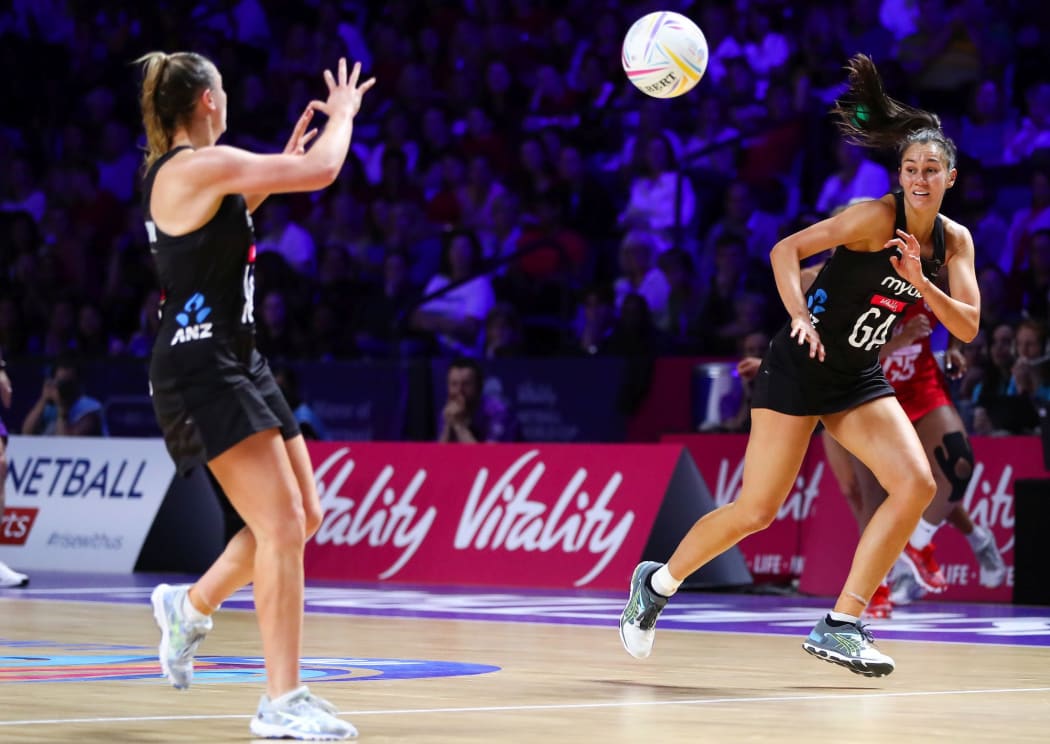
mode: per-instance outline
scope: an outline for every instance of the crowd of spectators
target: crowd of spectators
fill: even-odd
[[[230,97],[226,143],[261,151],[278,151],[306,102],[324,93],[321,71],[345,55],[379,80],[356,121],[352,153],[335,185],[321,193],[271,197],[255,216],[259,255],[256,280],[258,346],[275,361],[422,355],[681,354],[735,357],[746,338],[773,332],[784,320],[766,257],[776,238],[858,198],[879,197],[895,182],[894,153],[865,152],[840,141],[825,114],[844,82],[843,64],[854,51],[871,53],[894,95],[937,111],[960,147],[959,180],[944,211],[972,229],[977,249],[987,353],[975,345],[973,379],[965,392],[979,410],[976,425],[996,429],[977,397],[999,384],[1009,365],[994,352],[1001,329],[1035,328],[1044,355],[1050,281],[1050,80],[1042,58],[1050,38],[1041,1],[831,0],[802,3],[744,0],[632,2],[609,0],[333,0],[139,3],[15,0],[0,13],[0,58],[9,72],[0,83],[0,342],[7,356],[147,356],[157,327],[158,294],[139,206],[142,151],[135,58],[152,49],[201,51],[216,62]],[[706,33],[712,55],[705,79],[688,95],[669,101],[648,99],[628,83],[620,67],[620,42],[633,19],[653,9],[677,10],[693,17]]]

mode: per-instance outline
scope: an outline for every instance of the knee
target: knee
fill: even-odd
[[[902,492],[910,494],[924,509],[931,503],[935,496],[937,491],[937,484],[931,472],[927,470],[909,475],[906,481],[901,488]]]
[[[744,506],[737,503],[739,511],[737,520],[743,534],[748,535],[765,529],[773,523],[778,513],[778,506],[763,504],[759,505],[751,504]]]
[[[306,521],[304,512],[302,508],[296,507],[285,511],[276,519],[272,521],[264,534],[257,534],[258,538],[271,543],[274,550],[285,552],[290,551],[301,551],[306,541]]]

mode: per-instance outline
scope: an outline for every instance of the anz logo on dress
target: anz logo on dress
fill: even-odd
[[[188,342],[212,338],[212,322],[205,322],[211,312],[211,308],[206,305],[204,295],[200,293],[195,293],[185,303],[182,311],[176,314],[175,318],[179,326],[172,339],[170,346]]]

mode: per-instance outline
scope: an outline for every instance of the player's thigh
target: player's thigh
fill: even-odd
[[[797,475],[810,444],[817,421],[816,417],[804,417],[787,415],[768,409],[752,409],[752,424],[746,451],[741,493],[736,500],[737,504],[766,512],[779,507],[793,488]]]
[[[303,507],[298,482],[285,446],[278,429],[274,428],[253,434],[209,461],[208,465],[234,507],[257,538],[284,534],[286,530],[303,530]]]
[[[835,438],[867,467],[885,490],[891,494],[900,491],[933,491],[934,485],[931,469],[921,442],[915,429],[895,397],[888,396],[867,402],[855,408],[822,417],[824,424]]]

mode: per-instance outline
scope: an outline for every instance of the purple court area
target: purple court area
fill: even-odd
[[[601,626],[614,630],[626,596],[604,592],[532,591],[503,591],[491,588],[465,587],[446,588],[309,582],[306,594],[307,612],[361,616],[450,619],[501,622],[523,622]],[[1032,646],[1050,646],[1050,607],[924,601],[896,609],[892,619],[871,622],[878,639]],[[806,634],[820,613],[830,608],[832,599],[791,595],[683,592],[676,596],[660,618],[661,630],[771,634],[796,636]],[[189,581],[193,577],[149,574],[118,575],[34,572],[29,588],[0,590],[0,601],[20,598],[57,601],[81,601],[148,605],[150,592],[155,583]],[[223,610],[251,610],[251,591],[242,591],[223,604]]]

